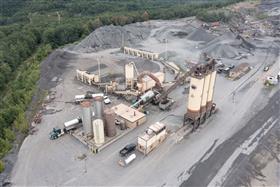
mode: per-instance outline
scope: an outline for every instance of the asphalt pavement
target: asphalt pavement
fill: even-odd
[[[257,143],[260,144],[264,141],[265,137],[263,139],[262,136],[268,131],[273,130],[272,126],[279,127],[280,120],[279,109],[280,95],[280,91],[277,91],[271,98],[266,106],[260,111],[240,130],[236,134],[226,141],[217,147],[212,155],[208,159],[204,160],[203,157],[198,162],[193,165],[188,172],[191,173],[190,177],[181,184],[181,186],[222,186],[220,185],[227,186],[225,182],[226,180],[226,175],[221,175],[226,173],[234,168],[239,166],[240,159],[242,160],[244,157],[254,153],[250,150],[250,146],[253,146],[256,141],[261,141]],[[246,148],[244,148],[244,144],[248,144]],[[241,151],[238,152],[239,148]]]

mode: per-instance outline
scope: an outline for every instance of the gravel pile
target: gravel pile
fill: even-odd
[[[225,58],[232,59],[239,56],[242,54],[247,53],[254,49],[254,45],[253,45],[247,41],[243,40],[240,38],[236,37],[233,33],[229,32],[228,32],[216,38],[209,42],[204,46],[202,50],[208,54],[216,58]]]
[[[191,33],[189,34],[187,38],[190,40],[194,41],[198,41],[209,42],[215,38],[216,36],[213,35],[209,33],[202,29],[196,29]]]
[[[105,49],[112,48],[117,48],[122,46],[123,43],[126,46],[132,46],[144,40],[148,37],[150,33],[150,29],[146,26],[141,23],[135,23],[137,24],[133,24],[122,26],[113,26],[113,25],[101,27],[97,29],[84,39],[77,45],[76,46],[72,46],[70,50],[76,51],[79,52],[93,52]]]

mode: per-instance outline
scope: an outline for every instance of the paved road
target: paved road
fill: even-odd
[[[203,161],[199,161],[193,165],[193,167],[187,172],[191,173],[190,177],[180,185],[183,186],[210,186],[221,185],[225,182],[224,174],[226,174],[231,167],[231,163],[234,169],[236,161],[245,155],[249,155],[257,145],[259,142],[257,141],[262,141],[262,135],[265,135],[274,125],[279,127],[280,119],[279,109],[280,95],[280,91],[277,91],[270,100],[266,107],[254,116],[247,124],[247,125],[238,132],[231,138],[226,141],[222,144],[218,146],[214,152],[207,160]],[[207,151],[211,151],[211,147],[210,149]]]

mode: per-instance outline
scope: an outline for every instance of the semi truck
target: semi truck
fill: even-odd
[[[53,128],[51,132],[49,134],[49,138],[50,140],[54,140],[62,136],[67,133],[69,133],[69,132],[78,128],[81,127],[82,123],[81,124],[82,120],[80,117],[78,117],[74,119],[66,122],[64,123],[64,127],[63,129],[59,128]]]

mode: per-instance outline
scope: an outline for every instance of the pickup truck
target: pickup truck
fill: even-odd
[[[136,144],[132,143],[127,145],[125,147],[119,151],[119,153],[121,157],[125,157],[129,155],[130,153],[134,152],[136,148]]]

